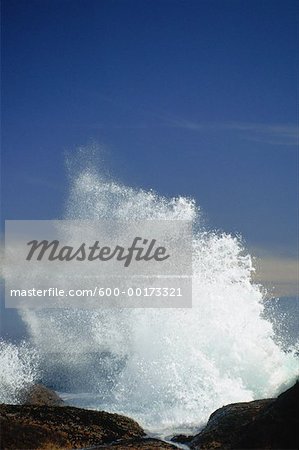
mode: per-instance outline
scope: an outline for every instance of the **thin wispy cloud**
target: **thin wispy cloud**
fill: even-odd
[[[233,132],[237,133],[239,138],[250,141],[263,143],[271,145],[284,146],[298,146],[298,131],[296,125],[284,125],[278,124],[270,125],[254,123],[241,123],[235,122],[219,123],[195,122],[184,120],[170,120],[160,117],[159,120],[153,121],[154,120],[147,121],[145,120],[141,123],[108,123],[80,124],[85,128],[96,130],[113,129],[148,129],[179,128],[183,130],[188,130],[202,133],[211,132],[215,133],[226,132]]]
[[[266,124],[260,123],[234,122],[200,122],[185,120],[170,120],[169,126],[200,132],[219,132],[228,131],[237,132],[241,138],[258,142],[266,143],[272,145],[279,145],[298,146],[298,126],[291,124]]]
[[[298,288],[298,262],[296,258],[273,256],[259,258],[255,261],[256,273],[254,277],[255,282],[261,283],[268,291],[268,296],[295,297],[299,295]]]
[[[116,110],[126,111],[129,113],[134,113],[134,117],[131,121],[123,123],[121,119],[119,123],[97,123],[81,125],[88,128],[95,129],[149,129],[178,128],[198,132],[211,132],[215,133],[219,132],[233,132],[238,133],[238,137],[245,140],[263,143],[270,145],[283,146],[298,146],[298,127],[296,124],[274,123],[269,124],[256,122],[229,121],[225,122],[207,122],[195,121],[173,117],[173,114],[166,111],[158,112],[157,111],[141,105],[133,106],[117,98],[95,92],[85,92],[93,98],[97,98],[102,102],[106,102],[118,109]],[[136,113],[138,117],[136,121]]]

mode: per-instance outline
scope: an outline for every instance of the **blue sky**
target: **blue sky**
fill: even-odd
[[[124,182],[130,185],[153,189],[164,195],[185,195],[195,197],[204,212],[209,226],[243,235],[250,247],[285,257],[294,257],[296,249],[298,195],[297,186],[297,112],[298,102],[296,80],[298,71],[297,2],[289,0],[74,0],[2,0],[2,219],[48,219],[61,217],[67,188],[64,160],[65,150],[75,151],[76,147],[96,141],[105,147],[109,169]]]

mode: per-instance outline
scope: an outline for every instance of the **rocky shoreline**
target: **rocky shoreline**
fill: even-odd
[[[22,396],[22,405],[0,405],[1,450],[17,450],[34,449],[49,450],[94,448],[92,449],[115,448],[119,450],[132,449],[176,449],[178,445],[182,444],[194,450],[270,449],[299,449],[299,416],[299,382],[275,399],[266,399],[227,405],[217,410],[211,415],[205,428],[195,436],[173,436],[173,444],[148,437],[145,432],[136,421],[122,415],[67,406],[55,393],[41,385],[36,385]]]

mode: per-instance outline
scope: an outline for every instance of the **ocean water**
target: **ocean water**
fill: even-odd
[[[298,373],[298,367],[296,326],[289,326],[288,312],[283,313],[280,303],[265,303],[263,290],[252,282],[252,260],[240,238],[231,235],[208,230],[202,225],[200,208],[192,198],[165,198],[151,191],[127,187],[101,174],[88,159],[82,164],[82,158],[78,169],[72,170],[69,195],[65,207],[65,219],[103,219],[128,220],[149,219],[170,220],[185,219],[192,220],[194,225],[193,248],[193,309],[166,309],[36,310],[20,311],[19,315],[27,331],[26,341],[20,343],[0,342],[0,401],[17,403],[20,391],[28,384],[41,381],[58,391],[70,404],[124,414],[134,418],[149,431],[165,435],[202,426],[215,409],[228,403],[274,396],[294,382]],[[287,309],[293,308],[294,302]]]

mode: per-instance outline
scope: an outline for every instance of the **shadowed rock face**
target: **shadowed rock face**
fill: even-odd
[[[256,449],[260,448],[271,449],[299,449],[299,383],[297,382],[294,386],[282,394],[273,402],[259,414],[255,421],[249,423],[243,428],[242,433],[236,441],[236,446],[243,449]]]
[[[215,411],[210,417],[207,425],[191,442],[191,447],[195,449],[200,448],[204,450],[208,450],[216,448],[230,448],[236,433],[238,433],[240,429],[255,417],[262,409],[273,401],[268,399],[249,402],[239,403],[227,405]]]
[[[251,402],[231,404],[223,407],[217,410],[211,415],[207,425],[199,434],[195,436],[190,445],[192,449],[208,450],[219,449],[225,450],[240,449],[299,449],[299,443],[298,435],[299,425],[298,409],[299,395],[299,385],[297,382],[294,386],[282,394],[276,399],[271,399],[259,400]]]

